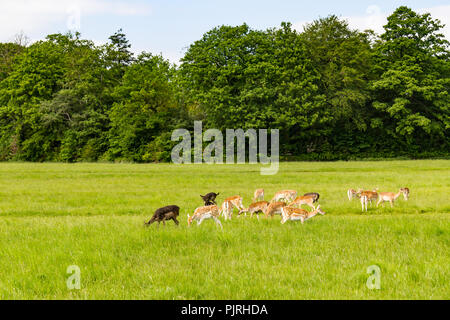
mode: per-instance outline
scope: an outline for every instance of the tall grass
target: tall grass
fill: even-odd
[[[213,165],[61,164],[0,163],[0,299],[333,299],[450,299],[450,247],[449,161],[387,161],[376,162],[282,163],[278,175],[261,177],[258,165]],[[212,221],[206,221],[200,226],[186,227],[186,215],[202,204],[199,195],[211,191],[220,192],[219,202],[227,196],[241,194],[247,206],[255,188],[265,188],[266,200],[280,189],[297,189],[300,193],[319,192],[321,206],[327,213],[302,224],[291,222],[281,226],[279,216],[269,220],[243,217],[224,222],[224,231],[219,230]],[[411,188],[410,201],[398,199],[393,209],[387,204],[380,208],[373,207],[363,214],[357,200],[349,202],[345,193],[348,188],[378,188],[382,191],[395,191],[404,186]],[[176,228],[171,221],[167,226],[144,228],[143,223],[157,207],[174,203],[181,207],[181,225]],[[66,285],[68,265],[78,265],[81,270],[81,290],[69,290]],[[381,269],[381,290],[368,290],[366,268],[377,264]]]

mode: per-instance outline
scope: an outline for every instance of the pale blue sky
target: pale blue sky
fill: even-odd
[[[132,49],[137,52],[144,50],[157,54],[161,53],[173,62],[177,62],[188,45],[202,36],[205,32],[218,25],[238,25],[245,22],[254,28],[263,29],[279,26],[282,21],[292,22],[300,30],[303,24],[319,17],[335,14],[347,19],[353,27],[362,29],[368,27],[380,31],[386,17],[398,6],[405,5],[422,12],[427,11],[446,24],[450,24],[450,2],[437,0],[425,1],[412,0],[408,1],[338,1],[324,0],[308,1],[280,0],[276,1],[260,0],[216,0],[188,0],[184,1],[178,0],[48,0],[0,0],[0,22],[0,41],[8,41],[21,30],[33,40],[42,39],[46,34],[67,31],[69,26],[79,30],[85,38],[92,39],[98,43],[105,42],[117,29],[122,28],[133,45]],[[445,28],[445,35],[449,37],[449,28]]]

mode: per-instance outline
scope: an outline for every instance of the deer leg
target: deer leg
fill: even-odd
[[[364,209],[367,213],[367,206],[368,202],[367,204],[368,201],[366,197],[362,197],[364,198],[361,198],[362,210],[364,213]]]
[[[390,205],[392,209],[393,206],[393,200],[390,200]]]
[[[216,224],[218,224],[221,228],[222,230],[223,228],[223,227],[220,221],[220,220],[215,217],[212,218],[215,220]]]
[[[244,214],[244,216],[246,216],[247,212],[244,207],[241,201],[239,204],[239,210],[243,211],[241,210],[243,210]]]

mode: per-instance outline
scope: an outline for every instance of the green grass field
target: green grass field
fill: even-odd
[[[178,166],[167,164],[56,164],[0,163],[0,299],[450,299],[450,161],[430,161],[335,162],[331,163],[282,163],[278,175],[261,177],[258,165],[186,165]],[[264,188],[268,200],[279,189],[295,189],[302,193],[319,191],[321,208],[327,213],[301,224],[293,221],[281,226],[279,216],[269,220],[243,217],[223,222],[223,232],[209,219],[200,226],[187,227],[186,216],[203,203],[198,195],[212,191],[219,192],[218,204],[227,196],[241,194],[247,207],[256,188]],[[409,202],[399,198],[392,210],[387,202],[382,208],[371,207],[367,213],[362,213],[360,202],[347,200],[346,190],[351,187],[395,192],[401,187],[409,187],[411,191]],[[180,226],[176,228],[171,220],[166,227],[142,227],[156,208],[174,203],[181,207]],[[381,290],[371,290],[366,286],[367,268],[375,264],[381,268]],[[69,276],[66,272],[69,265],[78,265],[81,271],[81,290],[69,290],[65,282]]]

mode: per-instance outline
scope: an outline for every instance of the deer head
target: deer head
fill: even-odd
[[[318,205],[317,208],[314,209],[313,212],[314,213],[316,214],[319,213],[322,215],[326,214],[325,213],[321,208],[320,210],[320,205]]]
[[[408,200],[409,196],[409,188],[401,188],[400,191],[402,193],[405,200]]]

